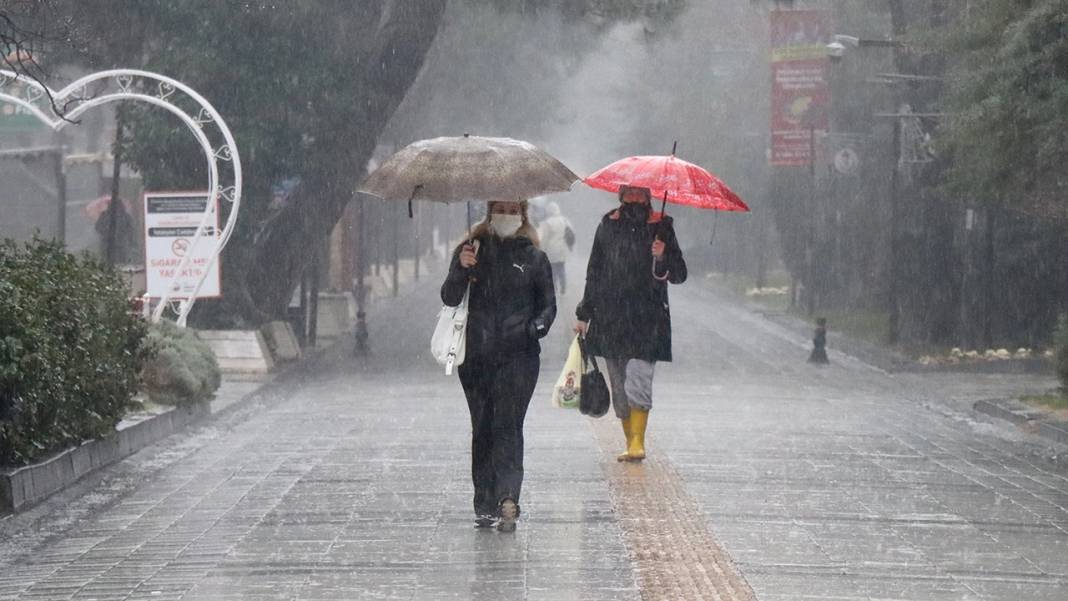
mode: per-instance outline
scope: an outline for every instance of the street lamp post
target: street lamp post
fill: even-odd
[[[890,218],[889,231],[889,257],[887,291],[887,308],[888,312],[887,333],[887,342],[893,345],[899,341],[900,331],[900,309],[899,305],[900,283],[900,262],[899,233],[900,209],[899,205],[900,183],[899,167],[901,160],[902,131],[901,118],[913,118],[917,116],[910,109],[900,108],[897,113],[889,114],[876,113],[875,117],[893,117],[892,152],[893,165],[890,174],[889,197]],[[903,44],[897,40],[862,39],[852,36],[836,34],[832,43],[828,44],[827,51],[832,63],[839,63],[847,53],[849,47],[858,48],[890,48],[895,50],[895,66],[901,71],[901,51]],[[879,75],[884,80],[890,82],[928,79],[922,76],[897,73]],[[899,34],[904,33],[899,31],[895,27],[895,33]]]
[[[816,294],[816,280],[815,247],[817,243],[817,201],[816,142],[816,130],[814,121],[811,121],[809,129],[809,221],[808,243],[805,250],[806,271],[805,308],[807,315],[811,316],[815,314]]]
[[[366,319],[366,286],[365,282],[367,270],[367,259],[366,254],[367,246],[365,241],[367,230],[365,223],[366,219],[365,198],[361,195],[358,200],[357,251],[356,280],[355,293],[357,308],[357,319],[354,334],[354,354],[358,357],[367,355],[369,351],[368,339],[369,335]]]

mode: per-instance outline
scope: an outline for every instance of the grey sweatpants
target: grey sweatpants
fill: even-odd
[[[652,388],[655,363],[638,359],[605,359],[610,382],[612,403],[616,416],[621,419],[628,418],[632,406],[648,411],[652,408]]]

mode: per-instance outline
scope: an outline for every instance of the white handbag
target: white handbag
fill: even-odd
[[[471,284],[469,279],[462,301],[455,307],[443,306],[439,313],[438,321],[431,339],[431,352],[438,363],[445,366],[445,375],[451,375],[455,366],[462,365],[465,359],[466,351],[466,332]],[[478,240],[474,240],[472,244],[475,252],[478,252],[480,245]]]
[[[471,285],[470,281],[461,301],[457,307],[443,306],[439,313],[438,320],[431,341],[431,351],[438,363],[444,365],[446,375],[451,375],[454,367],[464,363],[466,348],[466,330],[468,314],[468,305]]]
[[[467,306],[468,300],[471,296],[471,282],[468,286],[463,298],[457,306],[444,305],[438,315],[438,324],[434,331],[434,336],[430,336],[430,351],[438,362],[445,366],[445,376],[452,376],[454,366],[464,364],[464,358],[467,353]]]

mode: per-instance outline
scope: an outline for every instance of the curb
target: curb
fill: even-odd
[[[130,424],[119,423],[114,434],[105,438],[90,440],[33,464],[16,468],[0,469],[0,515],[17,513],[31,507],[73,484],[85,476],[119,461],[194,424],[232,413],[259,396],[264,389],[298,370],[302,366],[319,358],[326,347],[312,350],[302,360],[290,362],[281,370],[256,381],[256,386],[235,399],[229,400],[217,398],[188,407],[177,407]]]
[[[303,349],[301,358],[281,364],[279,371],[262,375],[255,380],[256,386],[235,399],[218,398],[190,407],[176,407],[166,412],[127,424],[120,423],[113,435],[100,439],[90,440],[31,465],[14,468],[0,468],[0,517],[25,510],[70,486],[85,476],[119,461],[196,423],[233,414],[260,397],[262,392],[271,385],[282,383],[305,367],[321,361],[338,346],[352,344],[352,329],[346,329],[333,338],[325,337],[319,346]],[[368,304],[368,308],[379,306],[380,299]],[[235,382],[247,381],[238,377]]]
[[[1025,426],[1035,434],[1059,444],[1068,445],[1068,424],[1057,420],[1049,419],[1047,415],[1039,411],[1026,406],[1015,400],[981,400],[974,403],[973,408],[976,412],[992,417],[1004,420],[1021,427]]]
[[[926,373],[960,373],[983,374],[1021,374],[1051,376],[1055,374],[1054,366],[1051,360],[1039,357],[1027,358],[1029,359],[984,360],[954,364],[926,365],[918,364],[911,371]]]
[[[1054,367],[1051,361],[1042,357],[989,361],[985,360],[955,364],[926,365],[896,350],[857,338],[843,332],[834,330],[833,326],[828,335],[828,349],[836,349],[890,373],[952,373],[996,375],[1005,374],[1054,375]],[[778,325],[806,338],[811,338],[814,325],[800,316],[768,310],[756,302],[732,295],[744,301],[747,309]]]
[[[90,473],[125,458],[143,448],[211,415],[210,401],[187,407],[175,407],[164,413],[150,417],[129,425],[118,424],[115,434],[103,438],[87,441],[76,447],[70,448],[41,462],[22,467],[0,471],[0,513],[17,512],[35,504],[70,485]]]

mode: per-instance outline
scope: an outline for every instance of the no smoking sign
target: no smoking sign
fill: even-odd
[[[146,286],[148,297],[159,298],[167,294],[176,299],[192,297],[199,281],[204,278],[202,286],[196,294],[197,298],[218,297],[221,292],[218,258],[212,263],[212,257],[220,245],[217,212],[215,223],[208,223],[194,247],[193,241],[201,227],[209,197],[207,192],[189,192],[185,193],[145,193]]]
[[[184,257],[188,250],[190,244],[188,240],[183,238],[178,239],[174,240],[171,246],[173,254],[177,257]]]

